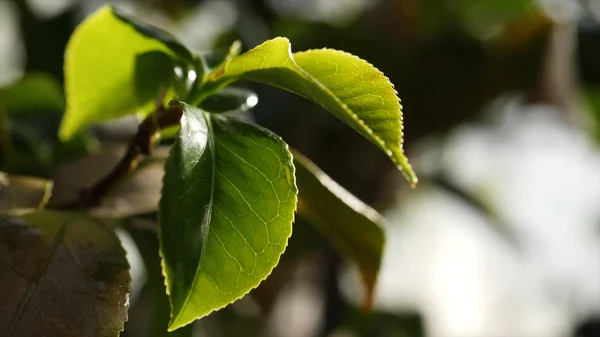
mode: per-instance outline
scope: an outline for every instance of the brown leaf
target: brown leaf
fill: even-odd
[[[130,277],[124,251],[114,232],[98,222],[79,214],[43,211],[12,218],[0,218],[0,336],[39,336],[116,337],[122,329],[127,316]]]

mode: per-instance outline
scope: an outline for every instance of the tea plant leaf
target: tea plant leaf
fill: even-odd
[[[128,297],[130,278],[124,250],[114,232],[98,222],[79,214],[42,211],[13,218],[0,218],[0,295],[0,336],[83,336],[116,337],[122,329],[127,316]]]
[[[291,152],[281,139],[266,129],[219,115],[210,115],[194,107],[181,103],[183,109],[182,126],[166,164],[159,215],[161,247],[164,273],[171,304],[170,330],[176,329],[221,308],[245,295],[267,277],[277,264],[291,234],[297,195]]]
[[[397,93],[387,78],[377,69],[365,61],[353,55],[340,51],[330,49],[312,50],[292,54],[289,40],[280,37],[268,41],[226,63],[224,67],[214,71],[207,84],[207,92],[236,80],[243,79],[269,84],[298,94],[317,103],[353,128],[384,151],[413,185],[417,184],[417,178],[403,152],[402,113]]]
[[[192,63],[193,58],[189,52],[170,35],[165,32],[134,20],[116,12],[112,7],[105,5],[79,25],[71,37],[65,52],[65,87],[67,103],[67,109],[58,134],[62,140],[67,140],[81,129],[95,123],[135,113],[154,99],[162,88],[168,89],[178,81],[188,82],[186,64]],[[158,77],[144,76],[153,68],[159,68]],[[179,78],[175,74],[174,65],[180,67]]]
[[[326,237],[333,247],[342,255],[350,259],[357,265],[366,289],[363,306],[369,310],[372,306],[372,297],[380,266],[385,242],[385,234],[383,228],[384,219],[379,213],[355,197],[329,177],[305,157],[294,151],[294,160],[296,171],[296,176],[299,193],[298,212],[301,217],[312,225],[319,232]]]

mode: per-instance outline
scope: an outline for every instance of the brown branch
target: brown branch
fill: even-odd
[[[111,188],[116,182],[130,174],[136,169],[141,157],[151,155],[160,130],[179,124],[182,114],[182,110],[181,105],[176,102],[172,101],[167,109],[163,106],[162,102],[158,102],[155,112],[151,114],[138,126],[138,130],[136,134],[131,140],[124,156],[112,170],[104,177],[91,186],[82,190],[79,196],[79,200],[57,207],[63,209],[75,209],[73,208],[87,209],[98,206],[102,198]]]

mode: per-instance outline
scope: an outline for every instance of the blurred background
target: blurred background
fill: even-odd
[[[425,337],[525,337],[600,336],[600,0],[116,0],[110,2],[126,12],[169,31],[195,51],[225,50],[236,38],[242,41],[245,51],[274,36],[287,36],[296,50],[327,47],[345,50],[369,61],[389,77],[401,97],[404,114],[405,148],[421,181],[412,191],[388,159],[367,141],[314,104],[290,93],[260,85],[241,84],[257,92],[260,103],[246,116],[280,134],[293,147],[301,151],[348,190],[386,215],[388,240],[372,313],[359,310],[362,290],[353,266],[341,259],[321,237],[299,219],[284,259],[267,281],[243,299],[185,328],[167,335],[168,306],[159,269],[154,212],[162,175],[161,152],[96,212],[121,212],[120,231],[132,267],[133,287],[129,320],[122,336],[140,336]],[[56,181],[55,199],[66,199],[111,168],[136,128],[135,118],[105,124],[65,145],[55,138],[64,106],[62,65],[65,45],[76,24],[105,2],[98,0],[0,0],[0,130],[9,128],[15,153],[0,162],[1,171],[53,177]]]

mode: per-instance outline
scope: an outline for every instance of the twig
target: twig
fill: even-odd
[[[138,130],[135,136],[129,143],[128,149],[123,157],[110,173],[91,186],[82,190],[79,196],[79,200],[57,207],[63,209],[75,209],[73,208],[88,209],[97,206],[103,197],[115,183],[135,170],[142,156],[151,155],[158,135],[159,131],[178,124],[182,115],[182,109],[180,105],[172,101],[166,110],[160,97],[155,112],[151,114],[138,126]]]

